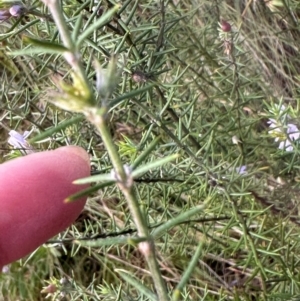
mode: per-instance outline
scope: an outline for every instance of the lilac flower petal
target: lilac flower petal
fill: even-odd
[[[287,133],[288,134],[290,139],[293,140],[298,140],[300,138],[300,134],[299,130],[296,125],[292,124],[288,124]]]
[[[25,139],[29,138],[27,137],[32,133],[32,129],[31,131],[25,131],[23,134],[23,138]]]
[[[247,166],[246,165],[242,165],[242,166],[236,168],[236,172],[240,174],[246,174],[247,172]]]
[[[27,10],[24,6],[25,5],[16,4],[18,5],[12,5],[9,10],[9,12],[11,15],[11,16],[15,17],[19,17],[25,14]]]
[[[300,132],[297,126],[293,124],[289,123],[284,126],[282,125],[285,124],[285,119],[290,119],[290,116],[286,113],[283,112],[287,109],[284,105],[280,105],[282,106],[277,106],[277,109],[282,113],[280,117],[280,121],[270,118],[268,122],[270,128],[269,132],[272,133],[275,139],[275,142],[280,142],[278,148],[289,152],[294,150],[293,149],[293,145],[290,141],[295,141],[300,139]]]
[[[276,123],[277,123],[275,119],[268,119],[270,120],[266,123],[270,124],[270,127],[277,127]]]
[[[26,138],[30,135],[32,131],[25,131],[23,134],[23,135],[19,133],[16,131],[13,130],[9,132],[10,138],[8,139],[8,143],[14,147],[15,149],[19,149],[24,155],[29,154],[34,152],[33,148],[31,146],[26,140]]]
[[[283,140],[285,141],[281,141],[278,148],[289,152],[292,151],[293,151],[293,146],[289,140]]]
[[[5,265],[4,267],[3,265],[2,272],[3,273],[9,273],[10,269],[9,265]]]
[[[28,144],[25,139],[23,135],[13,130],[9,132],[10,137],[11,136],[8,140],[8,143],[16,148],[24,147],[22,148],[24,148],[28,146]]]
[[[281,149],[285,149],[285,147],[286,141],[281,141],[278,148]]]

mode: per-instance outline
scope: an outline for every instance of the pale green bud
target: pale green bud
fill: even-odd
[[[73,84],[68,84],[62,81],[61,80],[59,84],[61,89],[60,93],[53,93],[51,98],[51,102],[61,108],[65,110],[76,112],[80,112],[84,113],[88,111],[95,106],[95,102],[92,94],[88,86],[83,79],[74,73],[72,73]]]

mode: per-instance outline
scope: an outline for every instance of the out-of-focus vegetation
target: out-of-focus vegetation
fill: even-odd
[[[147,159],[149,163],[175,153],[181,155],[178,159],[146,173],[136,180],[135,191],[155,243],[157,259],[171,299],[177,300],[297,300],[300,296],[299,185],[300,153],[297,130],[299,126],[300,3],[292,0],[246,1],[140,0],[87,2],[68,0],[61,4],[70,32],[75,36],[83,32],[117,3],[120,7],[116,14],[103,26],[87,35],[80,46],[81,60],[90,85],[97,87],[96,58],[104,71],[114,57],[118,81],[107,101],[109,109],[107,121],[123,162],[130,165],[157,136],[161,140]],[[44,300],[47,295],[54,300],[154,300],[153,295],[142,290],[141,284],[153,291],[151,277],[144,259],[135,244],[115,243],[116,239],[136,235],[136,228],[124,197],[115,186],[108,186],[91,195],[85,210],[72,227],[40,248],[28,258],[13,264],[0,276],[0,300]],[[90,153],[93,172],[109,173],[112,166],[101,138],[94,126],[85,120],[64,126],[70,119],[82,115],[58,109],[49,99],[58,91],[61,82],[72,83],[70,67],[54,46],[50,54],[41,48],[36,53],[31,42],[36,39],[51,43],[62,44],[57,28],[43,2],[26,3],[27,11],[19,17],[10,16],[0,24],[0,155],[3,162],[19,154],[7,144],[9,130],[33,131],[30,138],[48,131],[46,139],[31,145],[37,152],[69,144],[80,145]],[[203,205],[202,212],[186,219],[184,214],[198,205]],[[101,107],[101,93],[96,92]],[[165,224],[175,219],[173,226]]]

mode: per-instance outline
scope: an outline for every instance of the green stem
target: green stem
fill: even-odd
[[[60,5],[58,0],[42,0],[48,7],[51,13],[53,19],[58,29],[61,38],[63,43],[69,50],[69,51],[64,54],[66,60],[73,69],[77,75],[81,77],[82,81],[88,84],[88,80],[84,71],[84,69],[80,61],[80,54],[77,52],[75,44],[73,41],[62,12],[62,9]]]
[[[158,296],[158,300],[163,301],[169,301],[166,287],[159,268],[155,253],[155,248],[153,240],[149,233],[146,221],[140,209],[138,201],[134,192],[133,183],[133,179],[131,179],[131,175],[126,174],[123,166],[110,133],[105,123],[104,117],[105,113],[98,111],[97,116],[91,116],[90,120],[95,124],[99,131],[103,142],[112,162],[114,169],[119,177],[120,179],[118,185],[126,199],[135,224],[137,228],[138,234],[141,237],[146,237],[147,241],[140,243],[139,248],[146,260],[151,273]]]
[[[138,235],[142,237],[147,237],[147,241],[139,244],[139,248],[141,252],[144,256],[146,260],[151,273],[152,277],[158,297],[158,300],[163,301],[167,301],[169,300],[166,287],[159,268],[155,253],[155,248],[154,243],[152,238],[149,234],[149,231],[146,223],[141,211],[139,207],[138,201],[133,190],[133,187],[128,188],[124,187],[120,187],[122,191],[128,202],[128,205],[135,223],[138,231]]]
[[[157,294],[160,301],[169,301],[166,286],[163,280],[155,254],[155,249],[153,240],[149,233],[146,221],[139,206],[139,203],[134,192],[132,175],[125,172],[122,162],[105,121],[107,111],[107,107],[99,109],[94,109],[84,112],[86,116],[98,129],[103,142],[111,160],[114,170],[116,174],[117,182],[128,203],[129,208],[140,237],[144,237],[148,240],[140,243],[139,248],[146,260],[149,267]],[[54,21],[59,31],[63,44],[70,50],[65,54],[65,58],[75,71],[76,75],[81,77],[82,81],[88,85],[88,81],[80,60],[80,56],[72,39],[60,7],[58,0],[44,0],[50,11]]]
[[[105,113],[100,110],[94,114],[97,116],[95,116],[91,115],[89,118],[92,123],[95,124],[99,132],[103,142],[111,160],[113,166],[116,174],[118,175],[120,182],[125,184],[124,185],[126,186],[127,176],[124,170],[124,168],[121,160],[114,143],[113,142],[111,135],[105,122],[105,116],[104,118]]]

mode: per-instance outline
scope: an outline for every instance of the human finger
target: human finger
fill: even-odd
[[[89,156],[82,148],[74,146],[69,146],[50,151],[36,153],[9,161],[0,165],[0,267],[23,257],[31,252],[46,241],[66,228],[75,220],[85,205],[86,198],[83,198],[73,203],[63,203],[64,199],[70,195],[86,187],[85,185],[75,185],[71,183],[76,179],[86,177],[90,174]]]

